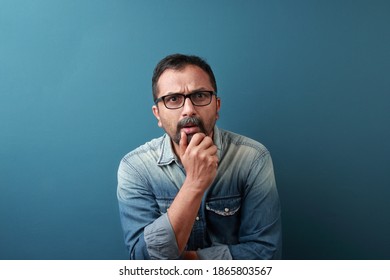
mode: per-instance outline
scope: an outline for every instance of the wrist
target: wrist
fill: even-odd
[[[189,192],[189,194],[194,196],[196,197],[200,196],[201,198],[208,187],[208,185],[203,182],[201,181],[203,180],[196,179],[192,179],[188,177],[187,177],[184,182],[182,186],[183,189]]]

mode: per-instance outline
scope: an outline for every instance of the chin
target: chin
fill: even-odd
[[[187,144],[189,144],[191,142],[192,138],[194,135],[195,134],[187,134]]]

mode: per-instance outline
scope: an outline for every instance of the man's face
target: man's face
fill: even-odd
[[[158,125],[163,128],[177,146],[179,144],[181,130],[186,133],[189,141],[195,133],[202,132],[208,136],[213,137],[213,129],[217,119],[220,106],[220,100],[213,95],[210,105],[204,106],[194,106],[189,98],[185,99],[184,106],[178,109],[169,109],[164,106],[164,102],[162,101],[152,107],[153,112],[158,121]],[[157,98],[175,93],[188,94],[201,90],[210,91],[214,91],[207,73],[197,66],[189,65],[183,69],[179,70],[168,69],[163,72],[159,79],[157,84],[158,94]],[[197,126],[193,123],[197,120],[201,122]],[[191,120],[190,118],[196,118]]]

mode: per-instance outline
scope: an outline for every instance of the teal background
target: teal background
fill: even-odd
[[[269,1],[221,1],[39,0],[0,0],[0,259],[123,259],[127,257],[122,238],[116,199],[116,172],[120,160],[126,153],[147,141],[162,134],[152,114],[151,77],[154,66],[165,55],[177,52],[199,55],[206,58],[215,71],[222,104],[219,126],[251,137],[263,143],[271,150],[282,204],[284,232],[284,259],[390,259],[390,253],[390,90],[390,2],[377,0],[363,1],[289,0]]]

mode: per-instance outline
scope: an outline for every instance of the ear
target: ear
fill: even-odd
[[[218,97],[217,96],[216,103],[216,112],[217,110],[216,118],[218,121],[219,117],[219,113],[221,104],[221,99]]]
[[[162,125],[159,114],[159,110],[157,106],[158,105],[153,105],[152,107],[152,111],[154,115],[158,121],[158,126],[161,127],[162,127]]]

